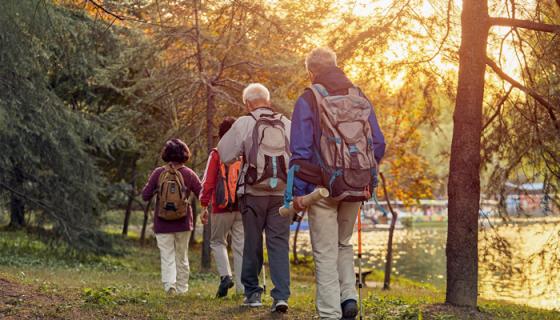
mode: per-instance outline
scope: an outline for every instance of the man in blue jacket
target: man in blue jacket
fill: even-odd
[[[332,198],[323,199],[307,208],[303,207],[300,197],[312,192],[317,187],[312,182],[296,175],[293,182],[294,206],[299,211],[307,210],[309,217],[310,234],[316,271],[316,303],[320,319],[354,319],[358,312],[353,249],[351,239],[361,201],[338,201]],[[318,167],[321,162],[321,135],[325,133],[320,124],[319,106],[313,92],[308,89],[297,100],[292,117],[290,147],[292,154],[290,164],[305,162]],[[349,95],[349,89],[355,87],[342,70],[336,66],[336,54],[329,48],[316,48],[307,55],[306,68],[312,84],[321,84],[331,97]],[[368,119],[371,135],[368,139],[369,145],[373,147],[373,154],[378,164],[386,151],[384,137],[379,126],[372,106]],[[359,95],[367,99],[360,90]]]

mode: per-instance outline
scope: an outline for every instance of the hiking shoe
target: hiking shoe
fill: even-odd
[[[219,287],[217,292],[216,295],[217,298],[221,298],[226,296],[228,292],[228,290],[234,286],[234,284],[231,276],[222,276],[221,279]]]
[[[177,294],[177,290],[173,287],[170,288],[166,291],[167,295],[172,296],[172,295],[176,295]]]
[[[271,312],[286,313],[288,309],[288,303],[284,300],[274,300],[274,303],[273,301]]]
[[[247,297],[244,298],[243,305],[245,306],[254,307],[258,307],[262,306],[261,293],[262,292],[256,292]]]
[[[356,300],[352,299],[349,299],[344,301],[341,305],[342,312],[343,318],[341,319],[349,319],[347,320],[353,319],[357,316],[358,312],[358,308]]]

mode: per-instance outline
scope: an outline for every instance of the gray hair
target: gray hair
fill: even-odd
[[[259,83],[250,83],[243,91],[242,98],[244,103],[251,101],[262,99],[263,100],[270,101],[270,94],[268,89],[263,85]]]
[[[326,69],[330,67],[336,67],[337,63],[337,59],[336,54],[333,50],[327,47],[320,47],[312,50],[307,56],[305,60],[306,69],[316,75],[320,73]]]

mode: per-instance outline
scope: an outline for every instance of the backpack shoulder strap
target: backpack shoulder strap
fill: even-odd
[[[175,174],[179,183],[181,186],[181,188],[184,192],[183,196],[185,199],[188,198],[189,194],[187,186],[186,186],[182,172],[181,173],[180,169],[186,166],[182,165],[180,167],[173,169],[175,170]]]
[[[360,97],[362,97],[360,93],[360,89],[359,89],[356,87],[351,87],[349,88],[348,89],[348,95]]]
[[[309,89],[312,91],[317,103],[317,106],[320,106],[325,97],[329,96],[328,91],[320,84],[314,84],[309,87]]]

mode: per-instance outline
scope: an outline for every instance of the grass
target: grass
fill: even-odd
[[[218,278],[214,273],[200,272],[199,247],[190,249],[191,278],[189,283],[190,289],[187,295],[170,297],[164,294],[160,284],[159,255],[155,243],[151,242],[143,248],[134,240],[123,240],[117,244],[123,255],[119,257],[103,256],[72,255],[62,246],[51,248],[34,236],[21,231],[17,232],[0,231],[0,318],[29,319],[41,318],[72,319],[85,318],[106,319],[111,318],[134,319],[312,319],[316,317],[314,301],[314,290],[312,262],[305,260],[302,264],[292,267],[292,293],[289,312],[286,316],[271,315],[267,308],[247,309],[240,306],[243,297],[233,295],[221,300],[214,299]],[[392,291],[382,291],[377,288],[368,288],[364,290],[365,319],[560,319],[560,313],[489,301],[481,301],[479,312],[443,306],[444,294],[434,287],[395,277]],[[381,282],[382,272],[373,272],[368,281]],[[271,299],[269,295],[264,295],[264,306],[270,305]]]

